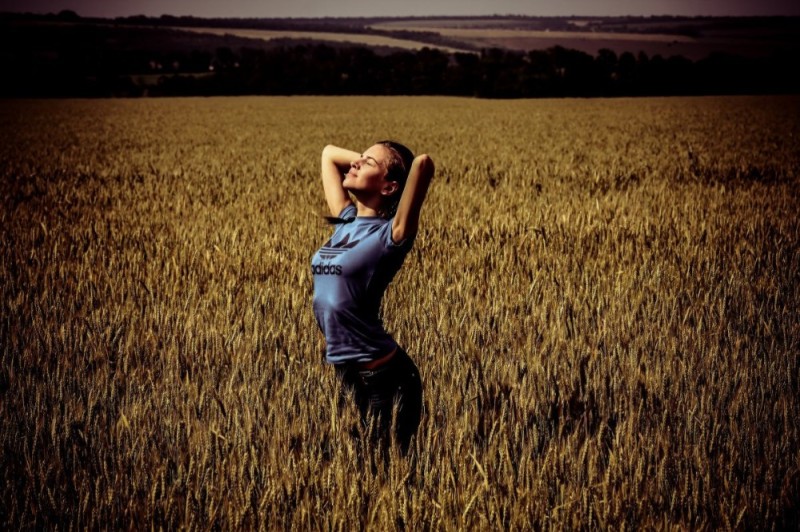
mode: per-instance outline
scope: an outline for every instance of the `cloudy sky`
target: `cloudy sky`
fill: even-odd
[[[13,11],[45,13],[70,9],[82,16],[115,17],[142,14],[150,16],[171,15],[191,15],[199,17],[291,17],[472,15],[511,14],[541,16],[642,15],[681,15],[692,16],[703,15],[726,16],[800,15],[800,1],[796,0],[515,0],[199,0],[0,0],[0,11]]]

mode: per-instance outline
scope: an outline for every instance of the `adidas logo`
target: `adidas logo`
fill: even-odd
[[[349,242],[349,235],[346,235],[343,240],[335,244],[332,244],[331,239],[323,245],[320,250],[320,256],[322,259],[329,260],[338,256],[357,245],[361,240],[356,240],[352,242]]]

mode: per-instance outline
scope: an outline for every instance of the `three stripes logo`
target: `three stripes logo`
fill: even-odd
[[[333,259],[350,249],[356,246],[361,240],[356,240],[352,242],[349,242],[349,235],[346,235],[344,239],[336,244],[332,244],[331,240],[324,244],[320,250],[320,258],[327,260]]]

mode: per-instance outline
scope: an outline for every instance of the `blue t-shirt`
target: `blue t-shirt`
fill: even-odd
[[[381,300],[387,287],[401,266],[413,242],[412,238],[396,245],[392,240],[392,221],[377,217],[356,217],[355,205],[348,205],[339,216],[344,219],[355,218],[352,222],[340,224],[335,229],[333,235],[312,257],[312,271],[314,282],[313,308],[317,322],[326,339],[326,360],[331,363],[354,361],[364,362],[374,360],[391,352],[397,345],[393,338],[385,331],[380,315]]]

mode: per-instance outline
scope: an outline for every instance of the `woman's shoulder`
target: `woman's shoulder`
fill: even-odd
[[[357,213],[356,206],[352,203],[348,203],[341,211],[338,215],[338,217],[344,220],[356,217]]]

